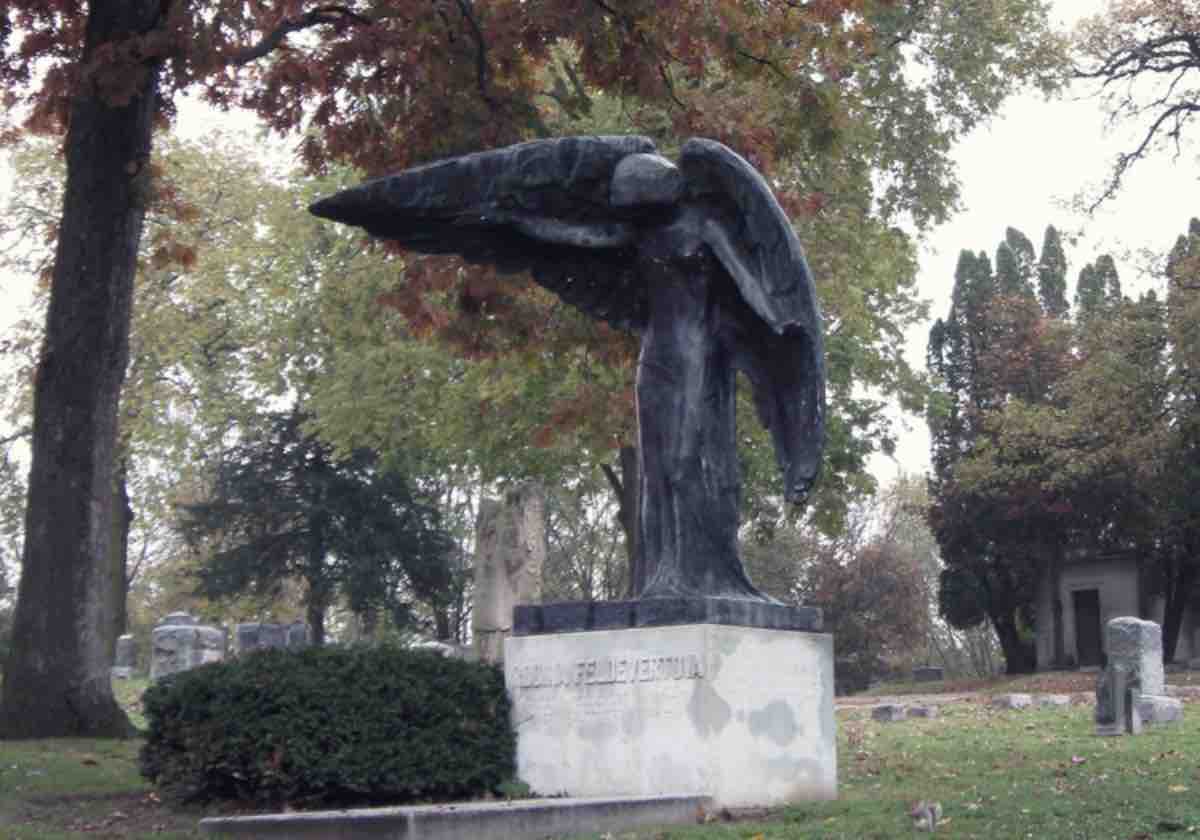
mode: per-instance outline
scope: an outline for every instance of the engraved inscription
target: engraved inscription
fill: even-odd
[[[515,688],[525,689],[683,680],[705,678],[703,656],[694,654],[663,656],[617,656],[567,662],[522,664],[515,668]]]

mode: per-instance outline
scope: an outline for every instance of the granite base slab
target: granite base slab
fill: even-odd
[[[712,796],[715,807],[744,808],[837,797],[832,636],[827,634],[708,624],[514,636],[506,642],[504,669],[518,741],[518,776],[541,796],[654,796],[687,789]]]
[[[563,799],[372,808],[316,812],[297,812],[238,817],[206,818],[199,823],[202,834],[256,840],[323,840],[338,839],[407,840],[530,840],[594,832],[621,832],[640,827],[692,823],[711,808],[711,799],[703,796],[670,796],[612,799]]]
[[[513,633],[517,636],[698,624],[710,624],[808,632],[822,632],[823,618],[820,608],[740,599],[703,597],[672,597],[598,602],[569,602],[533,605],[520,605],[514,608]]]

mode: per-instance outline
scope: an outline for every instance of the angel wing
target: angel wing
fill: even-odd
[[[801,498],[817,475],[824,436],[824,368],[820,310],[811,276],[795,231],[762,176],[745,160],[720,143],[702,139],[688,140],[681,152],[678,183],[668,176],[675,168],[656,156],[652,140],[635,136],[593,136],[539,140],[429,164],[371,181],[317,202],[309,209],[316,215],[365,228],[370,233],[424,254],[458,253],[470,262],[489,263],[506,272],[529,271],[537,282],[590,315],[624,328],[638,329],[647,322],[647,294],[636,268],[638,230],[665,219],[677,202],[698,202],[711,210],[701,236],[733,279],[748,309],[739,315],[734,363],[752,380],[759,417],[771,433],[789,498]]]
[[[644,212],[642,208],[614,206],[609,197],[613,175],[619,162],[628,156],[656,151],[651,139],[636,136],[582,136],[533,141],[432,163],[373,180],[316,202],[309,210],[317,216],[365,228],[371,235],[392,240],[413,251],[432,254],[459,254],[469,262],[492,264],[505,273],[529,271],[537,282],[589,315],[627,329],[639,329],[646,322],[646,295],[635,269],[635,222]]]
[[[770,430],[789,500],[800,501],[816,479],[824,446],[825,374],[821,314],[812,277],[797,235],[766,181],[746,160],[721,143],[696,137],[683,145],[679,162],[686,179],[689,198],[712,202],[719,211],[711,213],[702,236],[737,285],[743,300],[771,331],[743,323],[734,364],[751,378],[759,420]]]

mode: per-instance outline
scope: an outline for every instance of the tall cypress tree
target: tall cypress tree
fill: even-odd
[[[1066,285],[1067,263],[1059,233],[1053,225],[1048,225],[1045,231],[1037,272],[1038,276],[1038,296],[1043,310],[1047,316],[1054,318],[1062,318],[1066,316],[1069,308],[1066,296]]]

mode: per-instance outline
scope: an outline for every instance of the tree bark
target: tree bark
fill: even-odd
[[[112,695],[109,670],[113,653],[108,643],[114,623],[112,541],[114,505],[114,464],[118,399],[127,361],[130,312],[137,253],[145,212],[145,193],[158,74],[156,64],[130,66],[131,100],[112,103],[86,73],[71,102],[66,143],[67,177],[45,335],[35,386],[33,439],[22,569],[11,651],[0,696],[0,737],[126,736],[133,726]],[[86,68],[100,46],[129,35],[148,32],[159,24],[164,6],[159,0],[93,0],[88,5],[86,40],[80,67]]]
[[[641,484],[637,446],[625,444],[619,451],[619,474],[608,464],[601,466],[617,498],[618,504],[617,519],[623,530],[628,568],[627,597],[638,598],[655,570],[647,567],[640,537],[640,498]]]
[[[1175,651],[1186,610],[1191,598],[1192,591],[1200,575],[1200,567],[1189,559],[1180,564],[1168,586],[1162,628],[1163,656],[1164,662],[1174,662]]]
[[[1033,673],[1036,669],[1036,649],[1021,638],[1014,614],[1010,613],[993,615],[992,619],[1005,659],[1005,672],[1010,675]]]

